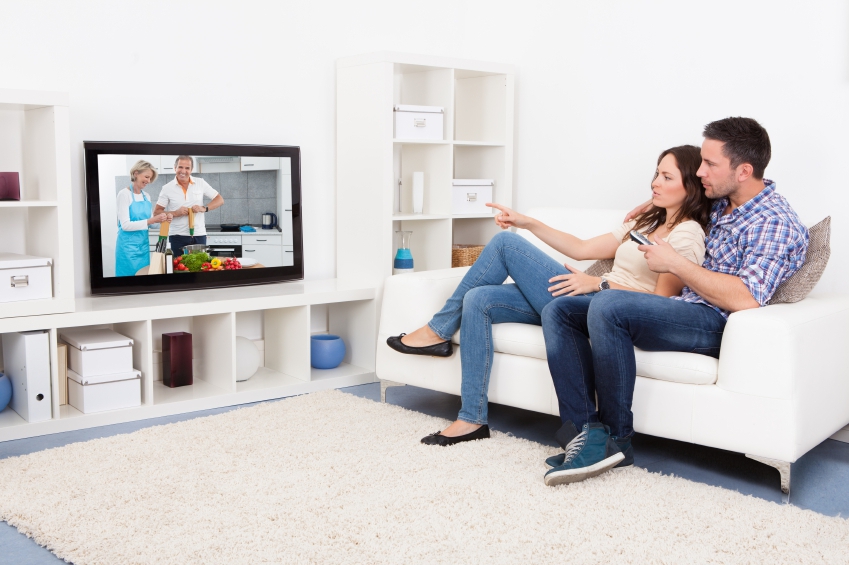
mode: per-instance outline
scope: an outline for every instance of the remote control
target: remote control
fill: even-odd
[[[630,238],[634,241],[640,245],[654,245],[646,236],[634,230],[630,230]]]

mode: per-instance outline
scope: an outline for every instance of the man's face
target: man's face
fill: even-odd
[[[175,173],[177,178],[180,183],[184,184],[189,182],[191,172],[192,168],[192,164],[190,160],[184,160],[177,161],[177,165],[175,167]]]
[[[702,162],[697,172],[697,176],[700,177],[707,197],[714,199],[722,198],[736,191],[739,187],[736,168],[732,168],[730,160],[723,153],[724,142],[709,139],[705,139],[702,145],[701,152]]]

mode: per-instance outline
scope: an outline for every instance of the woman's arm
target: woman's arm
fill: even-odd
[[[133,231],[148,230],[148,220],[143,220],[131,221],[129,215],[129,208],[133,200],[133,196],[128,190],[120,191],[117,197],[117,210],[118,220],[122,230],[126,232]]]
[[[492,203],[486,203],[490,207],[495,208],[501,212],[495,219],[496,224],[503,229],[515,227],[529,230],[537,237],[552,248],[569,257],[577,260],[613,258],[620,243],[611,233],[606,234],[585,240],[553,228],[533,218],[518,213],[511,209],[501,205]]]

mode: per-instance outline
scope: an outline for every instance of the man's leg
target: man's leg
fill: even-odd
[[[587,327],[592,344],[592,360],[595,373],[595,389],[598,395],[600,421],[610,427],[612,435],[618,438],[629,438],[633,433],[633,414],[631,410],[636,376],[634,346],[649,351],[675,351],[696,353],[718,357],[722,336],[726,321],[718,312],[705,305],[688,303],[654,295],[626,291],[608,290],[597,294],[591,303],[587,315]]]
[[[559,404],[560,417],[563,423],[572,422],[578,431],[586,423],[599,421],[595,406],[595,387],[592,351],[590,347],[587,325],[587,313],[593,300],[609,291],[593,294],[594,295],[564,296],[556,298],[543,309],[541,319],[549,367]]]

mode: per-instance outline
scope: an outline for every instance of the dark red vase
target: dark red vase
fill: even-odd
[[[163,384],[171,388],[189,385],[193,385],[192,354],[192,334],[187,332],[162,333],[162,356]]]

